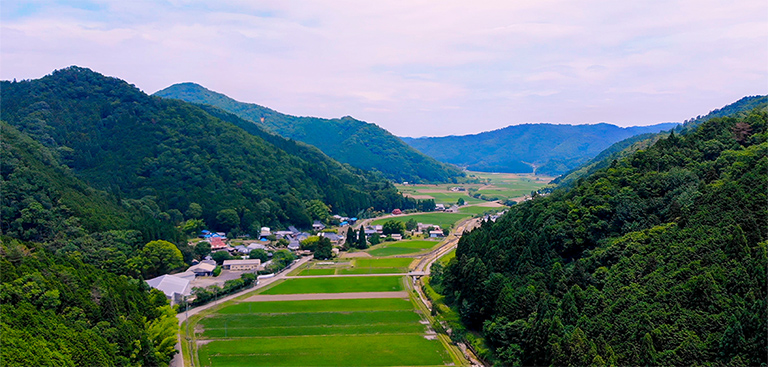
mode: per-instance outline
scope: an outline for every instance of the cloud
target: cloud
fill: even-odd
[[[176,82],[194,81],[243,101],[258,103],[291,114],[330,117],[349,115],[379,124],[397,134],[410,136],[471,133],[523,122],[554,122],[573,123],[606,121],[622,125],[680,121],[734,101],[744,95],[765,93],[768,79],[768,4],[763,1],[686,0],[682,1],[619,2],[606,0],[514,2],[506,1],[392,1],[382,2],[326,1],[255,2],[246,0],[157,2],[148,0],[38,1],[3,0],[0,30],[0,78],[37,78],[74,63],[129,81],[150,93]]]

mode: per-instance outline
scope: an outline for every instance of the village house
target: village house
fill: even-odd
[[[300,242],[296,239],[292,239],[287,246],[287,249],[293,251],[298,251],[300,248]]]
[[[313,225],[312,226],[314,231],[320,231],[326,228],[326,226],[322,223],[319,221],[314,221]]]
[[[211,245],[211,251],[214,252],[220,250],[227,249],[229,246],[225,243],[221,237],[210,237],[209,241]]]
[[[192,272],[196,276],[212,276],[215,268],[216,267],[215,262],[212,264],[205,262],[201,262],[188,268],[185,272]]]
[[[429,237],[432,238],[439,238],[444,237],[443,231],[441,230],[433,230],[429,232]]]
[[[391,234],[390,237],[395,240],[398,241],[402,240],[402,235],[398,233],[393,233],[395,234]]]
[[[256,249],[264,250],[268,249],[266,247],[266,245],[258,243],[252,243],[248,245],[247,248],[249,251],[249,252]]]
[[[263,239],[267,237],[272,235],[271,230],[269,227],[261,227],[260,232],[259,238]]]
[[[152,279],[146,280],[147,284],[151,287],[162,291],[170,301],[171,305],[177,304],[183,301],[184,297],[189,296],[191,293],[190,280],[173,275],[166,274]]]
[[[459,211],[459,207],[457,205],[453,205],[449,208],[445,209],[445,212],[448,213],[457,213]]]
[[[321,237],[327,238],[331,241],[332,245],[340,245],[341,243],[345,238],[335,233],[322,232],[322,233],[317,234]]]
[[[235,271],[240,271],[257,270],[261,264],[261,259],[248,259],[246,260],[225,260],[222,264],[222,269],[230,270]]]
[[[445,205],[443,204],[436,204],[435,207],[435,211],[444,211],[445,209]]]

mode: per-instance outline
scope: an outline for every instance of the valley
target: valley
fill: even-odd
[[[363,253],[369,256],[326,261],[304,259],[295,265],[289,273],[270,279],[269,283],[198,312],[187,320],[180,314],[183,330],[194,330],[187,334],[182,332],[182,343],[187,365],[206,366],[262,365],[267,366],[322,366],[327,365],[350,366],[369,365],[373,366],[408,365],[414,366],[467,365],[467,359],[442,330],[438,332],[431,326],[437,321],[429,315],[421,291],[421,277],[402,273],[421,274],[441,255],[456,246],[456,236],[451,236],[442,241],[410,241],[417,248],[431,251],[405,258],[386,256],[372,256],[382,246],[375,246]],[[457,224],[457,231],[464,231],[472,220]]]
[[[73,65],[38,79],[1,82],[0,161],[0,364],[12,366],[43,365],[190,366],[537,365],[765,365],[768,346],[768,276],[768,96],[751,96],[680,124],[622,128],[611,125],[528,124],[470,136],[415,139],[441,154],[423,154],[378,126],[347,117],[335,119],[290,116],[186,84],[152,97],[128,82]],[[180,95],[191,91],[209,99],[186,102]]]

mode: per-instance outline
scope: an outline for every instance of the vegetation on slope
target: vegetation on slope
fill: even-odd
[[[666,137],[669,132],[661,132],[654,134],[643,134],[631,137],[614,144],[589,161],[557,178],[552,182],[564,186],[572,186],[579,178],[588,176],[600,169],[608,167],[613,160],[624,158],[639,150],[648,148],[660,139]],[[768,96],[748,96],[722,108],[714,110],[704,116],[700,116],[686,121],[683,125],[678,126],[675,130],[679,132],[685,129],[692,129],[703,122],[716,117],[744,117],[755,108],[768,112]]]
[[[156,212],[158,217],[172,223],[185,219],[202,219],[211,227],[225,231],[252,231],[262,225],[294,224],[307,227],[312,219],[306,209],[306,202],[318,199],[331,207],[333,211],[353,215],[364,209],[390,210],[403,200],[392,185],[373,176],[351,171],[326,157],[312,156],[312,161],[288,153],[260,137],[243,133],[241,129],[212,116],[200,108],[184,102],[150,97],[121,80],[106,77],[83,68],[70,67],[38,80],[15,83],[3,82],[2,114],[8,122],[51,148],[80,179],[121,199],[144,200],[148,211]]]
[[[465,326],[482,334],[501,365],[700,365],[765,365],[768,334],[767,254],[768,238],[768,114],[757,110],[742,118],[714,118],[681,135],[671,134],[646,150],[641,150],[588,177],[569,190],[555,190],[551,195],[517,205],[495,223],[487,223],[461,238],[455,257],[443,273],[433,275],[433,283],[458,311]]]
[[[1,241],[0,272],[0,328],[2,335],[0,339],[0,364],[7,366],[167,366],[175,352],[174,348],[177,338],[178,322],[163,293],[157,290],[149,291],[146,284],[140,280],[116,275],[86,264],[73,256],[53,256],[43,249],[25,246],[16,240]]]
[[[671,129],[677,125],[671,123],[640,127],[623,128],[608,124],[602,123],[593,125],[526,124],[511,126],[501,129],[472,135],[420,138],[402,138],[405,142],[422,152],[441,161],[458,165],[473,171],[492,172],[525,173],[533,172],[546,175],[557,175],[574,168],[595,156],[613,143],[634,135]]]
[[[463,174],[455,167],[441,163],[415,150],[387,131],[373,124],[346,117],[338,119],[327,119],[291,116],[254,104],[240,102],[193,83],[182,83],[173,85],[154,94],[160,97],[178,99],[189,102],[212,105],[234,114],[244,119],[268,128],[284,137],[300,141],[315,146],[332,158],[362,169],[380,172],[389,179],[399,182],[451,182]]]

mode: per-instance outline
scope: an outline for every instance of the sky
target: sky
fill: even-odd
[[[400,136],[437,136],[471,134],[523,123],[609,123],[626,126],[683,121],[721,107],[747,95],[768,94],[768,0],[670,0],[618,1],[614,0],[416,1],[268,1],[234,0],[198,1],[97,0],[67,1],[3,0],[0,4],[0,79],[36,79],[73,64],[125,80],[150,94],[175,83],[194,82],[243,102],[255,103],[292,115],[333,118],[347,115],[379,125]]]

